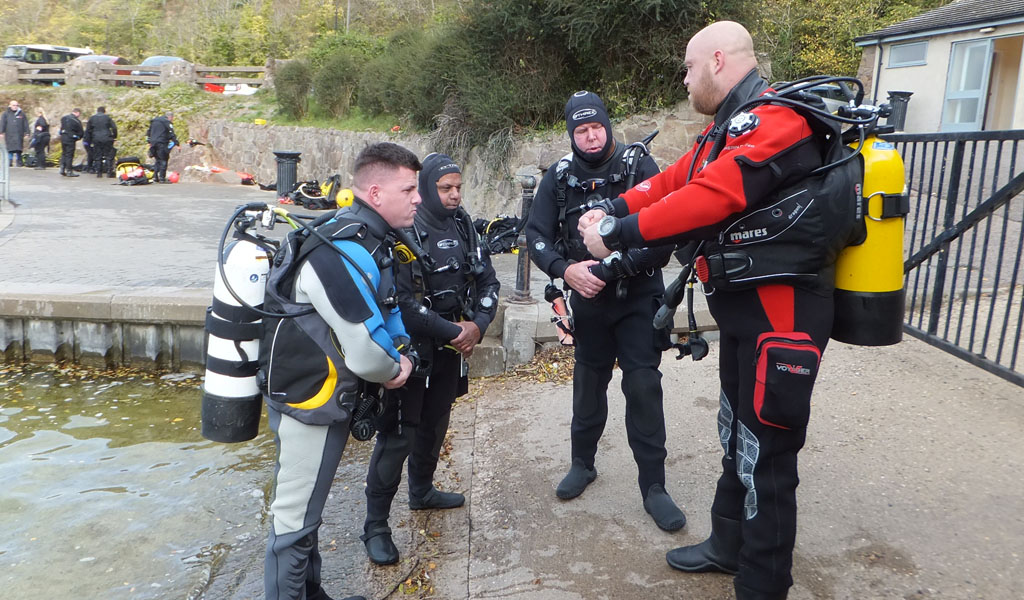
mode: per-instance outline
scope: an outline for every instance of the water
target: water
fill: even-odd
[[[274,446],[264,420],[259,437],[250,442],[229,445],[206,441],[199,435],[199,378],[176,381],[130,373],[104,374],[73,368],[33,367],[0,367],[0,532],[0,586],[3,599],[53,598],[156,599],[199,599],[222,563],[237,552],[262,555],[266,532]]]

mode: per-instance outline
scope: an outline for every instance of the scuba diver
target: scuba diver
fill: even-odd
[[[275,256],[266,284],[265,314],[291,316],[265,318],[259,361],[270,427],[277,446],[271,529],[267,544],[264,580],[267,600],[301,599],[326,600],[330,598],[321,586],[321,557],[317,545],[323,510],[353,423],[367,403],[372,404],[378,386],[391,390],[403,386],[414,368],[395,293],[392,252],[394,229],[411,226],[418,203],[417,171],[422,167],[414,153],[391,142],[368,145],[356,158],[353,186],[356,201],[337,212],[299,245],[296,237]]]
[[[574,324],[574,359],[570,468],[556,488],[556,496],[566,501],[580,495],[597,476],[595,457],[608,415],[607,388],[617,359],[622,372],[622,390],[626,400],[626,432],[638,470],[638,483],[645,508],[660,529],[673,532],[685,526],[685,517],[665,489],[665,431],[660,366],[662,351],[669,347],[668,329],[655,330],[652,321],[664,289],[661,269],[667,262],[674,247],[638,248],[600,263],[587,251],[577,226],[580,216],[604,198],[614,197],[659,172],[656,162],[634,145],[627,147],[615,140],[603,100],[590,91],[579,91],[569,98],[564,111],[572,153],[549,167],[537,189],[526,230],[532,261],[551,278],[563,278]]]
[[[159,183],[170,183],[167,178],[167,167],[171,150],[179,144],[173,126],[174,115],[171,111],[164,114],[153,118],[150,123],[146,139],[150,147],[149,155],[155,159],[154,174],[154,182]]]
[[[422,201],[412,228],[404,232],[408,246],[397,267],[397,292],[403,320],[422,365],[401,388],[387,390],[384,414],[378,418],[378,433],[368,472],[366,489],[367,511],[362,538],[370,562],[381,565],[394,564],[400,559],[388,522],[392,502],[400,483],[403,464],[408,457],[408,483],[409,505],[412,510],[457,508],[466,501],[462,493],[439,491],[432,483],[454,400],[468,391],[467,360],[496,314],[499,283],[468,213],[461,206],[462,177],[460,168],[448,155],[433,153],[424,158],[418,182]]]
[[[579,220],[587,248],[597,258],[618,249],[643,246],[660,241],[700,240],[702,247],[694,263],[720,331],[720,405],[718,427],[723,450],[722,469],[711,510],[711,536],[700,544],[674,549],[666,554],[670,567],[689,572],[713,571],[736,575],[733,586],[738,600],[783,600],[793,582],[791,572],[796,530],[797,456],[805,441],[813,386],[833,323],[834,244],[843,240],[822,231],[821,220],[800,219],[799,212],[815,202],[803,202],[796,212],[782,209],[792,194],[805,192],[819,180],[811,176],[849,161],[826,163],[828,143],[847,151],[838,136],[824,137],[813,128],[821,121],[809,118],[792,103],[781,99],[758,74],[751,36],[741,24],[722,20],[697,32],[686,47],[684,80],[693,108],[714,118],[688,153],[660,174],[612,201],[610,211],[590,211]],[[785,244],[765,227],[747,227],[750,218],[804,221],[790,230],[812,226],[806,238]],[[859,179],[852,176],[817,202],[818,207],[859,201]],[[828,171],[843,176],[845,168]]]

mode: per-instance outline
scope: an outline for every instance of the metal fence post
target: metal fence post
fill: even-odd
[[[955,141],[953,156],[950,163],[946,163],[944,158],[943,170],[949,169],[950,177],[944,216],[942,226],[942,231],[949,231],[954,226],[959,194],[964,153],[966,142],[962,140]],[[943,299],[947,268],[949,261],[950,241],[943,243],[937,259],[936,276],[932,294],[927,332],[930,335],[935,335],[938,329],[938,325]]]
[[[518,256],[515,288],[508,298],[510,303],[529,304],[535,302],[531,296],[530,289],[530,260],[525,231],[525,223],[529,216],[534,194],[534,189],[536,185],[536,178],[532,176],[524,176],[520,178],[522,189],[522,205],[520,217],[520,225],[521,229],[517,238]]]

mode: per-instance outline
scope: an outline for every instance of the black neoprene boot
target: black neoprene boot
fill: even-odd
[[[687,572],[718,572],[735,575],[738,571],[739,554],[742,542],[740,521],[727,518],[711,513],[712,532],[709,538],[699,544],[677,548],[668,552],[666,558],[669,565],[676,569]]]
[[[762,592],[751,589],[735,581],[734,586],[737,600],[786,600],[788,595],[788,590],[780,592]]]
[[[582,458],[577,457],[572,460],[570,470],[558,485],[556,489],[556,494],[558,498],[565,500],[571,499],[580,495],[586,488],[589,484],[595,480],[597,475],[596,466],[589,469],[586,467]]]
[[[391,530],[385,525],[382,527],[372,528],[360,537],[364,544],[369,560],[375,564],[380,565],[387,565],[396,564],[399,559],[399,552],[392,539]]]
[[[409,500],[409,506],[411,510],[444,509],[449,509],[463,506],[466,497],[460,493],[446,492],[440,491],[432,487],[421,497],[414,496],[410,491]]]
[[[651,486],[643,503],[645,509],[652,517],[660,529],[671,532],[676,531],[685,526],[686,520],[684,513],[677,506],[662,484],[656,483]]]

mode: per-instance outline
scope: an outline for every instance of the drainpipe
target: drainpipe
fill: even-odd
[[[882,67],[882,53],[883,51],[881,37],[876,41],[877,55],[877,65],[873,88],[873,95],[872,104],[876,106],[878,105],[878,100],[879,96],[878,94],[880,82],[879,80]]]

